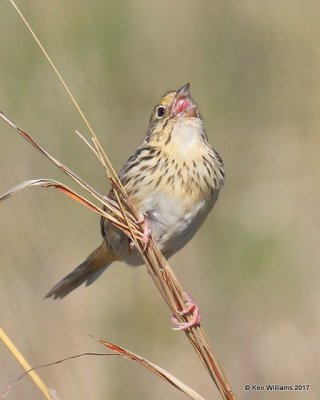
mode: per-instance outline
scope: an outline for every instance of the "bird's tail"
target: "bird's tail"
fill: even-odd
[[[54,286],[45,297],[46,298],[52,297],[55,299],[59,298],[61,299],[67,295],[72,291],[84,283],[88,286],[95,281],[116,258],[113,252],[103,240],[103,243],[96,249],[75,269]]]

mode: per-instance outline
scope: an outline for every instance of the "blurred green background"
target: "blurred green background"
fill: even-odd
[[[224,158],[226,171],[226,183],[215,209],[192,242],[170,261],[182,284],[200,306],[205,330],[239,399],[318,399],[320,391],[319,243],[320,49],[320,1],[257,1],[253,0],[205,1],[185,0],[141,1],[60,1],[22,0],[18,3],[59,68],[95,129],[115,167],[119,169],[143,137],[152,107],[165,92],[191,81],[191,90],[205,120],[210,141]],[[99,218],[55,191],[30,188],[0,205],[0,213],[0,307],[0,323],[33,366],[86,351],[104,351],[87,333],[115,342],[157,363],[197,390],[207,399],[220,397],[183,334],[171,331],[168,311],[144,268],[131,268],[119,263],[114,265],[90,288],[81,288],[62,301],[43,300],[44,295],[61,278],[83,260],[100,241]],[[74,128],[86,133],[84,125],[52,71],[8,1],[0,3],[0,109],[37,139],[43,146],[104,194],[108,189],[104,173],[95,159],[74,133]],[[135,364],[115,358],[87,357],[41,370],[40,374],[49,387],[56,389],[61,399],[185,399],[183,395]],[[0,121],[0,193],[26,179],[49,177],[71,183],[6,125]],[[6,349],[0,344],[0,391],[17,378],[21,370]],[[310,391],[303,393],[244,392],[244,384],[310,384]],[[8,399],[38,399],[43,398],[26,377],[13,389]]]

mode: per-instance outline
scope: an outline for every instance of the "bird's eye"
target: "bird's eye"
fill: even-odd
[[[158,108],[157,106],[156,115],[158,119],[160,119],[164,116],[165,112],[165,107],[161,106],[159,106]]]

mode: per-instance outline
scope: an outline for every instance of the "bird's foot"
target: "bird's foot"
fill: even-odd
[[[137,222],[138,224],[142,226],[143,230],[143,236],[141,239],[141,240],[143,244],[143,250],[144,252],[147,248],[149,244],[151,235],[151,229],[149,224],[146,218],[143,214],[140,214],[139,219]],[[133,241],[131,241],[130,244],[130,248],[131,250],[135,248],[135,245]]]
[[[175,330],[185,330],[189,329],[194,326],[199,325],[202,317],[201,316],[199,308],[197,305],[192,299],[185,291],[184,294],[187,299],[186,307],[182,309],[179,313],[183,316],[190,314],[192,314],[192,319],[188,322],[179,322],[177,318],[174,316],[171,317],[171,322],[178,326],[172,329]]]
[[[144,252],[147,248],[149,244],[151,235],[151,229],[149,224],[145,216],[146,215],[140,214],[140,217],[138,221],[138,224],[142,226],[143,230],[143,236],[141,240],[144,246],[143,247]]]

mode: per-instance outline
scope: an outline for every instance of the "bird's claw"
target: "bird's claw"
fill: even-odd
[[[181,322],[174,316],[171,317],[171,322],[178,326],[172,329],[175,330],[184,330],[184,331],[194,326],[199,325],[202,317],[201,316],[199,308],[197,305],[188,294],[184,292],[184,294],[187,299],[186,307],[179,311],[180,315],[184,316],[192,313],[192,319],[188,322]]]
[[[151,235],[151,229],[149,224],[147,220],[143,214],[140,214],[140,219],[138,220],[138,224],[142,225],[143,231],[143,236],[141,240],[142,240],[144,246],[143,247],[144,252],[147,248],[148,247]]]
[[[143,250],[144,252],[147,248],[149,244],[151,235],[151,229],[149,224],[147,220],[143,214],[140,214],[139,219],[137,222],[137,224],[142,226],[143,231],[143,235],[141,239],[141,240],[143,244]],[[135,244],[132,240],[130,243],[130,248],[132,251],[135,247]]]

